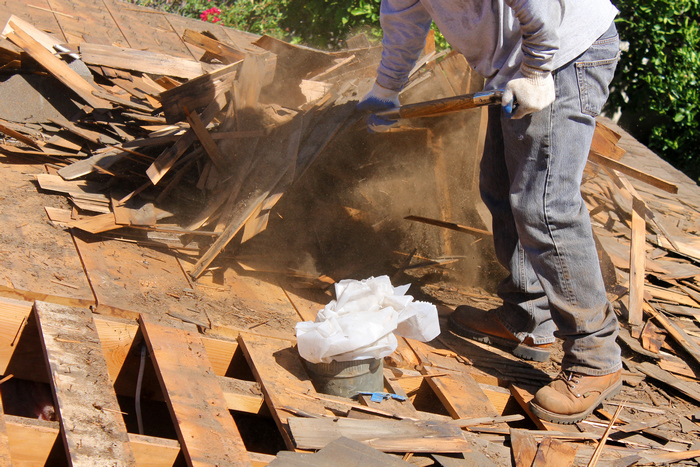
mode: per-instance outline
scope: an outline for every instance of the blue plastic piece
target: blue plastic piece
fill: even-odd
[[[365,395],[369,395],[372,402],[380,402],[384,400],[393,399],[391,398],[401,401],[407,400],[406,397],[395,394],[383,392],[360,392],[359,394]]]

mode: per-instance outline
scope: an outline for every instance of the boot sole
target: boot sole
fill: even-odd
[[[589,408],[582,412],[576,414],[564,415],[551,412],[537,405],[532,401],[530,402],[529,407],[534,414],[541,419],[550,422],[568,425],[582,421],[589,415],[605,400],[616,395],[620,392],[622,385],[622,378],[618,383],[604,391],[600,395]]]
[[[452,313],[448,318],[448,327],[454,334],[483,343],[505,348],[516,356],[525,360],[540,362],[548,362],[551,352],[550,350],[539,349],[528,346],[519,342],[496,336],[494,336],[480,332],[465,326],[452,318]]]

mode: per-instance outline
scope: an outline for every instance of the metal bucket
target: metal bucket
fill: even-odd
[[[312,363],[304,361],[312,382],[317,392],[351,398],[362,392],[384,392],[383,375],[383,358],[352,361],[324,363]]]

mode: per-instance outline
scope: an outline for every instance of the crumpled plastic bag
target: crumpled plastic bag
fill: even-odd
[[[406,294],[410,285],[393,287],[388,276],[381,276],[360,281],[354,280],[343,280],[335,284],[336,298],[317,314],[316,320],[301,322],[296,325],[297,344],[300,356],[311,363],[328,363],[332,361],[347,361],[374,358],[381,358],[394,352],[398,344],[394,334],[426,342],[438,336],[440,331],[436,306],[426,302],[414,301],[412,296]]]

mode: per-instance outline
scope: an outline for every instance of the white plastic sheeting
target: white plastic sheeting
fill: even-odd
[[[296,325],[296,331],[299,354],[306,360],[313,363],[358,360],[370,358],[381,358],[389,355],[398,347],[395,334],[425,342],[434,339],[440,332],[436,306],[426,302],[414,301],[412,296],[406,294],[410,285],[393,287],[388,276],[381,276],[360,281],[354,280],[343,280],[335,284],[336,298],[317,314],[315,322],[301,322]]]

